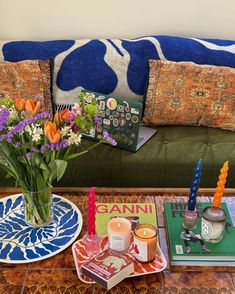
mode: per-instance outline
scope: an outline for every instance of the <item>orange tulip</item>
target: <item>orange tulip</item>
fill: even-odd
[[[21,98],[17,98],[15,101],[14,105],[16,110],[20,111],[20,112],[24,110],[25,108],[26,101],[25,100]]]
[[[51,143],[58,143],[60,141],[61,135],[61,131],[56,129],[56,126],[55,122],[46,121],[44,124],[44,132],[47,137]]]
[[[55,122],[46,121],[44,124],[44,133],[47,137],[48,135],[48,134],[51,128],[52,128],[56,129],[56,125]]]
[[[62,118],[62,116],[60,112],[56,112],[54,118],[55,123],[56,121],[57,126],[60,126]]]
[[[61,118],[64,120],[66,120],[70,112],[70,110],[69,109],[65,109],[61,114]]]
[[[34,102],[33,100],[27,99],[25,105],[25,111],[27,115],[32,116],[36,115],[40,110],[41,106],[41,101],[37,100],[39,101]]]
[[[59,130],[54,129],[56,128],[51,127],[49,131],[47,136],[48,138],[51,143],[57,143],[60,141],[61,135],[61,131]]]

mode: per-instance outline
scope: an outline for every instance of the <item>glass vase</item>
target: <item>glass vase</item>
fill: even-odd
[[[42,227],[50,224],[53,220],[53,213],[52,196],[52,192],[50,187],[46,187],[48,188],[38,191],[33,191],[35,192],[27,191],[22,189],[24,206],[23,209],[24,209],[25,221],[30,225],[36,227]]]

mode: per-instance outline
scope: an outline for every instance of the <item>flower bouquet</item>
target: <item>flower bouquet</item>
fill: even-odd
[[[30,224],[36,226],[42,226],[51,222],[53,217],[52,210],[52,194],[51,192],[52,184],[55,179],[59,181],[65,172],[69,160],[74,159],[90,151],[88,149],[78,152],[78,148],[81,142],[82,134],[91,131],[94,127],[98,117],[99,107],[94,97],[91,93],[81,92],[77,103],[73,106],[71,110],[66,109],[62,112],[56,112],[54,117],[42,110],[43,104],[42,100],[38,96],[33,100],[26,100],[19,98],[14,101],[10,99],[3,99],[0,103],[0,167],[6,171],[8,176],[13,177],[21,188],[24,196],[24,210],[26,221]],[[105,132],[99,142],[90,147],[90,149],[104,142],[114,145],[117,143]]]

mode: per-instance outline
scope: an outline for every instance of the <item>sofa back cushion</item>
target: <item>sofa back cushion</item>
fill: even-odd
[[[206,40],[191,38],[164,36],[149,36],[136,39],[117,39],[71,40],[44,41],[40,42],[34,41],[0,41],[0,59],[10,61],[18,61],[28,59],[43,59],[54,58],[54,66],[53,89],[54,101],[59,109],[64,104],[73,104],[82,89],[89,91],[136,100],[140,102],[143,101],[148,75],[147,63],[149,59],[155,59],[179,61],[191,61],[201,64],[221,65],[235,67],[235,41],[223,40]]]
[[[149,77],[149,83],[147,93],[146,105],[143,122],[149,125],[199,125],[220,128],[230,130],[235,130],[235,69],[227,67],[219,66],[200,65],[190,62],[178,62],[154,60],[149,60],[149,66],[150,70]]]
[[[24,61],[16,62],[0,61],[0,99],[8,98],[15,99],[19,98],[28,99],[38,99],[42,100],[44,110],[52,114],[51,84],[51,75],[50,60],[26,60]]]

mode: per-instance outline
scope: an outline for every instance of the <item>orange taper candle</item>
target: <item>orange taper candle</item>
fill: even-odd
[[[212,205],[218,207],[220,207],[221,204],[224,191],[226,180],[228,173],[229,166],[228,165],[228,161],[226,161],[223,166],[221,170],[220,171],[219,179],[218,179],[216,191],[214,195],[213,201]]]

